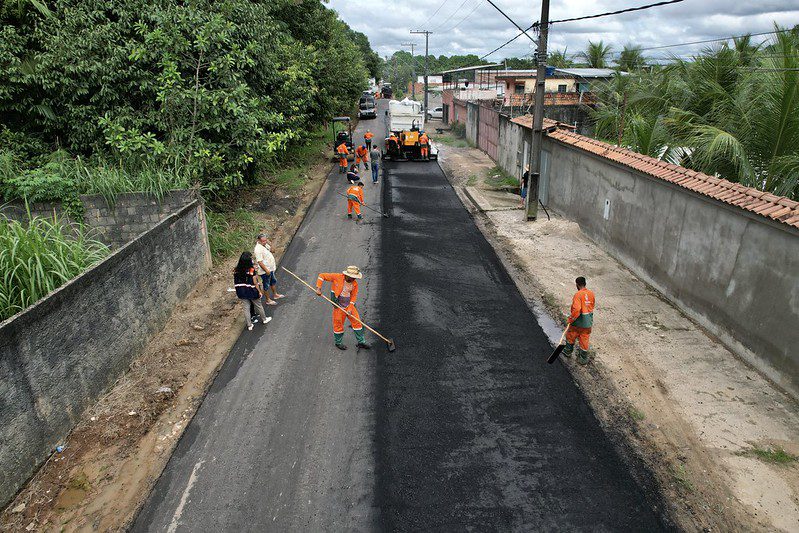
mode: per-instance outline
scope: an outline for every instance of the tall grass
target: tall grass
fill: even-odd
[[[55,217],[51,219],[33,217],[25,224],[0,216],[0,320],[4,320],[23,310],[107,256],[110,252],[108,247],[90,237],[82,226],[68,226]]]

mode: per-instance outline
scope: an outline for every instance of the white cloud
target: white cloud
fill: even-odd
[[[775,22],[787,28],[799,24],[799,0],[757,0],[750,2],[732,2],[728,0],[686,0],[681,3],[622,15],[553,25],[550,31],[549,49],[568,49],[569,53],[585,49],[588,40],[602,40],[618,51],[627,43],[648,47],[771,31]],[[367,2],[348,0],[330,0],[329,4],[351,27],[366,34],[375,50],[383,57],[401,48],[401,42],[417,42],[417,53],[423,53],[424,36],[409,34],[410,29],[427,29],[435,31],[430,37],[430,54],[443,55],[473,53],[482,56],[517,34],[517,30],[485,0],[371,0]],[[653,3],[649,0],[552,0],[550,14],[552,20],[593,14]],[[494,0],[511,18],[524,27],[539,19],[540,4],[513,0]],[[528,55],[533,47],[524,36],[488,59]],[[699,50],[701,45],[667,49],[662,52],[684,55]]]

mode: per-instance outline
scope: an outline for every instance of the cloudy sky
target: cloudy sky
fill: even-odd
[[[771,31],[775,21],[786,28],[799,24],[799,0],[685,0],[680,3],[627,14],[551,26],[550,49],[567,49],[570,54],[583,49],[589,40],[602,40],[618,51],[628,42],[644,48],[738,35]],[[434,32],[430,37],[430,54],[445,55],[473,53],[482,56],[517,34],[517,30],[485,0],[330,0],[329,4],[353,28],[364,33],[381,56],[389,55],[401,47],[401,43],[414,41],[423,47],[425,36],[408,34],[410,29],[428,29]],[[599,13],[655,3],[655,0],[551,0],[550,19],[555,20]],[[493,0],[497,5],[519,24],[526,27],[539,18],[541,1],[515,0]],[[526,37],[520,37],[517,41],[487,59],[500,60],[504,57],[521,57],[531,53],[531,44]],[[696,51],[704,45],[695,45],[647,51],[648,57],[665,57],[670,54],[684,56]],[[415,53],[424,53],[418,46]]]

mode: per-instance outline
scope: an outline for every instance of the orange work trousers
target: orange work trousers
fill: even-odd
[[[592,329],[590,328],[583,328],[579,327],[571,326],[566,334],[566,342],[573,345],[578,338],[581,350],[589,350],[589,340]]]
[[[426,145],[422,145],[424,146],[421,146],[421,156],[424,158],[428,157],[429,150],[427,146]]]
[[[332,317],[333,323],[333,332],[336,334],[344,334],[344,325],[345,319],[349,320],[352,326],[353,330],[358,331],[362,330],[362,324],[359,319],[359,314],[356,307],[352,305],[347,307],[347,311],[353,318],[349,317],[340,309],[336,307],[333,308],[333,313]]]
[[[360,217],[361,215],[361,205],[360,203],[353,200],[348,199],[347,202],[347,214],[351,214],[354,208],[356,215]]]
[[[339,161],[339,166],[342,167],[347,167],[347,160],[346,156],[340,156]]]

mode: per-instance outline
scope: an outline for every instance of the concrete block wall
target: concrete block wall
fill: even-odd
[[[162,220],[191,201],[195,194],[192,190],[175,190],[168,193],[160,200],[150,195],[139,193],[127,193],[118,195],[111,206],[102,195],[82,195],[80,198],[84,208],[84,222],[92,231],[92,236],[113,248],[119,247],[152,228]],[[53,217],[54,212],[66,222],[71,222],[61,205],[56,203],[37,203],[29,206],[31,216]],[[27,219],[26,207],[19,201],[0,207],[0,212],[12,219],[23,221]]]
[[[698,194],[546,137],[543,148],[550,154],[549,205],[579,223],[582,230],[626,266],[657,289],[735,352],[795,397],[799,398],[799,276],[799,231],[792,227]]]
[[[142,224],[152,228],[117,250],[105,260],[55,291],[32,307],[0,324],[0,505],[5,505],[67,435],[86,409],[127,369],[133,357],[139,353],[153,334],[161,330],[175,305],[185,297],[198,279],[211,265],[203,203],[196,198],[158,222],[159,212],[144,213],[139,205],[133,206],[133,215],[142,217]],[[122,204],[117,204],[117,214],[121,215]]]

